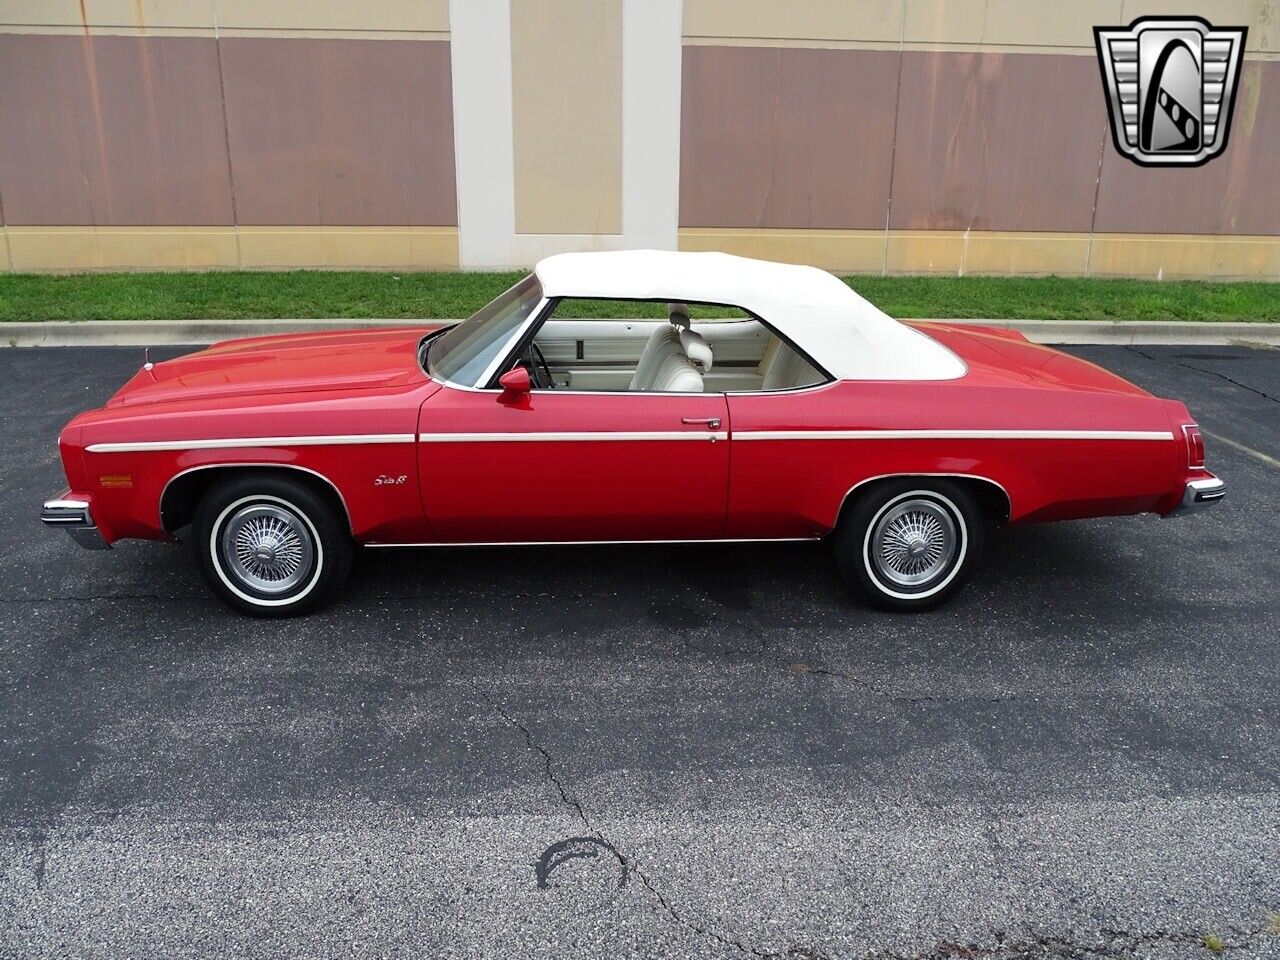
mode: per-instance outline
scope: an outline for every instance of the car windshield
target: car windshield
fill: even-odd
[[[479,382],[542,300],[542,289],[535,276],[531,274],[509,289],[469,318],[429,343],[427,355],[427,368],[431,378],[465,386],[484,386]]]

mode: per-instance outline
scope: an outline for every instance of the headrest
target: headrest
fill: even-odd
[[[680,329],[679,336],[681,346],[689,360],[701,366],[704,373],[711,370],[713,363],[713,350],[702,335],[690,329]]]
[[[669,303],[668,308],[668,317],[671,324],[684,329],[689,329],[690,323],[689,309],[686,303]]]

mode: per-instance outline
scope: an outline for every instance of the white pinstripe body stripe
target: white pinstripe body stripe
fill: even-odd
[[[361,445],[382,444],[427,443],[528,442],[634,442],[720,440],[763,441],[918,440],[964,439],[973,440],[1091,440],[1164,441],[1175,439],[1170,431],[1058,430],[758,430],[719,432],[691,430],[673,431],[582,431],[447,433],[395,434],[321,435],[93,443],[85,449],[92,453],[166,451],[271,447]]]

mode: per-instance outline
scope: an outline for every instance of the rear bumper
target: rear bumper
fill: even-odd
[[[1225,494],[1225,482],[1216,476],[1188,481],[1185,485],[1184,492],[1180,502],[1165,516],[1175,516],[1202,509],[1224,498]]]
[[[67,492],[59,497],[44,502],[41,512],[41,520],[47,526],[65,529],[75,542],[85,549],[100,550],[111,548],[95,522],[88,502],[75,499]]]

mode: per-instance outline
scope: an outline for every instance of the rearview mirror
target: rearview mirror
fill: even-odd
[[[517,366],[503,374],[499,379],[499,383],[505,392],[509,394],[528,394],[531,390],[532,384],[529,372],[524,366]]]

